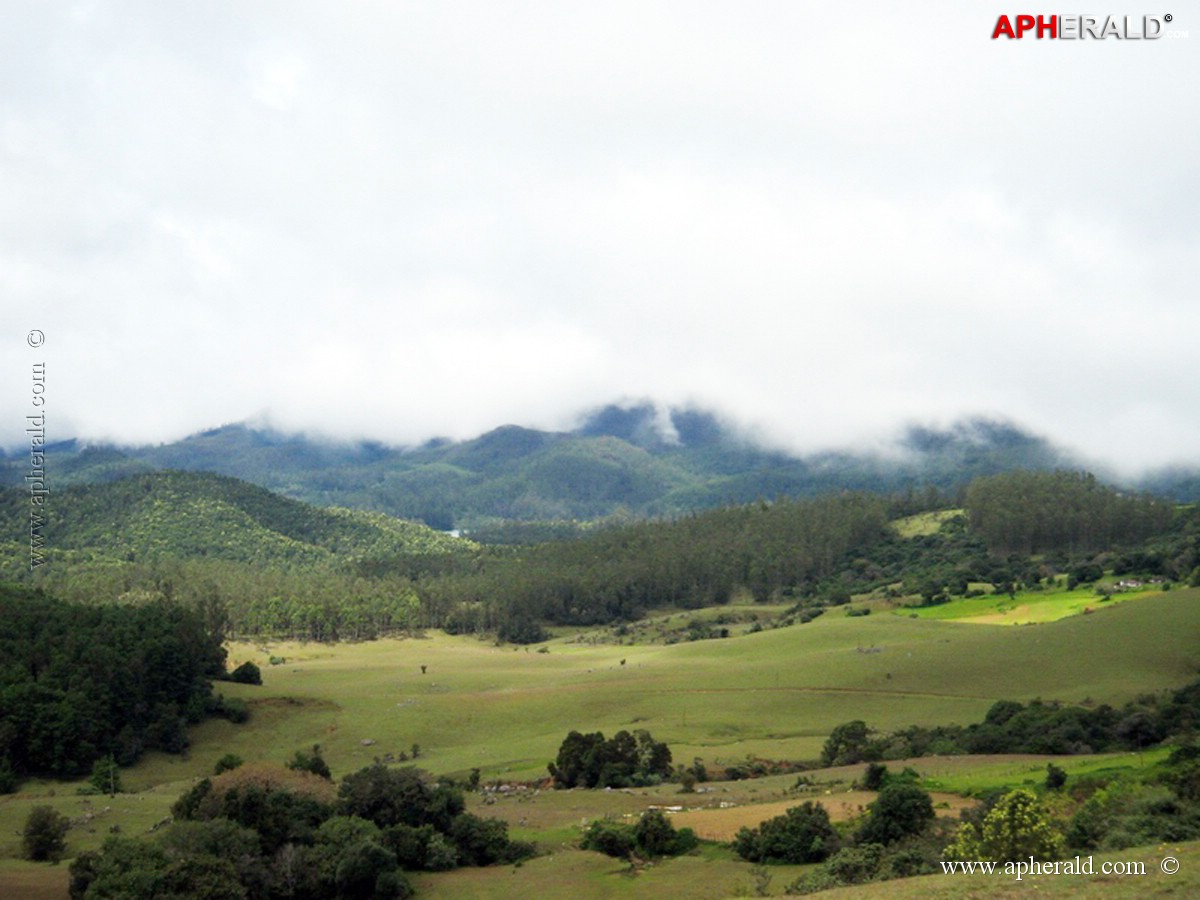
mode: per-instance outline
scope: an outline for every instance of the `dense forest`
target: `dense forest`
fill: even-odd
[[[177,604],[157,603],[140,606],[67,604],[35,591],[0,586],[0,781],[9,791],[21,777],[32,775],[71,777],[86,773],[100,756],[110,756],[122,766],[134,762],[146,749],[180,752],[187,746],[186,727],[209,715],[227,712],[226,704],[213,695],[211,681],[225,675],[223,635],[210,629],[200,614]]]
[[[319,640],[362,639],[432,626],[526,643],[543,639],[545,626],[631,622],[653,609],[715,606],[740,596],[809,608],[846,602],[854,595],[882,592],[927,602],[965,594],[975,584],[1010,590],[1066,574],[1076,583],[1093,581],[1106,571],[1195,581],[1200,577],[1196,510],[1106,487],[1088,474],[1017,472],[975,480],[966,490],[964,516],[950,517],[936,534],[902,538],[888,523],[902,515],[945,507],[952,500],[934,489],[887,496],[853,493],[738,505],[666,519],[516,528],[517,543],[485,545],[377,514],[315,508],[230,478],[198,473],[156,473],[57,493],[47,564],[31,575],[21,537],[27,500],[19,491],[0,491],[0,573],[9,580],[32,583],[72,603],[137,605],[163,599],[216,616],[230,633]],[[531,535],[556,539],[527,542]]]
[[[1103,485],[1091,474],[1075,472],[1033,472],[1021,471],[977,479],[969,486],[965,500],[972,530],[982,538],[993,552],[1031,554],[1052,551],[1080,552],[1137,543],[1166,530],[1173,517],[1174,505],[1150,496],[1121,493]]]

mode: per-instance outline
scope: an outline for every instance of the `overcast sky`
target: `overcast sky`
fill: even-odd
[[[708,406],[797,449],[863,445],[910,423],[945,424],[963,415],[999,415],[1100,460],[1125,467],[1200,460],[1200,91],[1200,3],[1171,5],[1178,36],[1152,41],[991,40],[998,14],[1017,10],[992,3],[608,2],[148,2],[6,3],[0,23],[0,443],[19,447],[31,408],[31,363],[45,361],[47,434],[140,443],[172,440],[206,427],[250,419],[288,429],[409,444],[434,435],[468,437],[502,423],[565,427],[584,409],[624,397]],[[1141,16],[1145,4],[1096,6],[1097,11]],[[31,328],[46,334],[42,348],[27,346]]]

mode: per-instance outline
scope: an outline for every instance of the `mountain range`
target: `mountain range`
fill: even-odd
[[[801,497],[842,490],[894,492],[932,488],[951,493],[978,476],[1016,469],[1085,468],[1084,464],[1045,439],[1006,422],[982,418],[967,419],[945,428],[909,426],[886,452],[851,449],[802,454],[767,447],[708,411],[694,408],[661,409],[649,403],[605,406],[584,416],[580,425],[570,431],[547,431],[506,424],[467,441],[436,439],[415,447],[394,447],[371,441],[336,442],[239,423],[204,431],[172,443],[153,446],[124,446],[69,440],[47,447],[46,470],[51,489],[106,482],[163,469],[211,472],[234,477],[312,504],[381,512],[446,530],[517,521],[588,520],[616,516],[671,516],[716,506],[784,496]],[[1125,486],[1151,490],[1182,501],[1200,498],[1200,469],[1174,469]],[[0,486],[21,486],[29,467],[29,451],[16,448],[0,455]]]

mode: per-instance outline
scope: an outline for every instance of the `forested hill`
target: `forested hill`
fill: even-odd
[[[412,580],[457,568],[470,568],[479,548],[471,542],[378,513],[314,507],[233,478],[209,473],[168,471],[138,475],[101,484],[79,485],[54,492],[46,510],[44,563],[30,571],[29,494],[19,489],[0,489],[0,580],[38,585],[66,601],[90,604],[142,605],[159,600],[174,600],[221,617],[233,633],[268,632],[315,639],[364,638],[424,624]]]
[[[593,413],[573,432],[548,432],[508,425],[464,442],[433,441],[416,448],[395,448],[367,442],[335,444],[233,424],[158,447],[86,446],[69,441],[50,449],[47,467],[52,487],[102,482],[159,469],[209,471],[233,476],[310,503],[376,511],[446,530],[506,521],[591,520],[624,513],[638,517],[669,516],[766,498],[814,496],[844,489],[889,493],[931,485],[945,491],[963,486],[975,477],[1019,469],[1043,470],[1077,466],[1046,441],[1005,423],[969,420],[946,429],[909,428],[889,456],[853,451],[798,456],[765,447],[706,411],[674,408],[665,416],[646,403],[630,407],[608,406]],[[15,451],[7,458],[0,457],[0,484],[21,486],[29,455]]]
[[[101,484],[81,484],[53,493],[48,513],[50,553],[131,563],[167,559],[207,558],[279,566],[335,564],[398,556],[461,552],[465,542],[424,526],[369,512],[318,508],[234,478],[209,473],[164,471],[134,476]],[[29,494],[19,489],[1,489],[0,494],[0,545],[29,546]]]
[[[0,490],[0,579],[43,587],[50,594],[74,603],[136,605],[167,599],[203,611],[206,620],[226,622],[213,630],[320,640],[357,639],[427,627],[482,633],[522,642],[540,640],[543,625],[588,625],[637,620],[649,608],[720,605],[738,597],[822,605],[880,591],[926,597],[963,595],[972,584],[1038,584],[1049,575],[1111,568],[1180,580],[1200,577],[1194,509],[1176,510],[1170,502],[1114,491],[1083,472],[1011,473],[978,479],[965,490],[966,515],[950,509],[940,532],[913,541],[887,525],[898,516],[922,511],[929,498],[844,492],[823,497],[744,504],[672,518],[581,528],[570,539],[523,546],[487,546],[374,513],[313,507],[241,481],[208,473],[160,472],[55,492],[48,513],[46,563],[30,571],[29,496],[19,489]]]

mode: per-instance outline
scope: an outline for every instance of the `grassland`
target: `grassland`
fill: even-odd
[[[964,509],[947,509],[926,512],[904,517],[893,521],[890,526],[901,538],[909,538],[933,535],[939,532],[942,526],[946,523],[964,515]]]
[[[1142,600],[1162,595],[1163,590],[1152,588],[1126,591],[1100,596],[1092,586],[1071,590],[1023,591],[1012,597],[1006,594],[995,593],[956,599],[940,605],[919,608],[907,607],[896,610],[898,614],[929,620],[952,621],[976,624],[1005,625],[1020,625],[1051,622],[1077,615],[1089,615],[1097,610],[1134,600]]]
[[[1105,604],[1094,613],[1018,628],[964,628],[954,621],[876,615],[851,618],[836,610],[808,624],[691,643],[616,645],[566,633],[537,648],[517,648],[446,635],[355,644],[233,644],[230,664],[252,659],[263,668],[263,686],[221,684],[219,690],[248,700],[253,718],[244,726],[213,720],[193,729],[187,756],[150,755],[123,775],[129,794],[111,798],[78,796],[75,784],[30,783],[18,794],[0,798],[0,896],[41,896],[39,884],[64,884],[62,870],[16,863],[21,823],[33,804],[48,803],[77,821],[67,838],[72,853],[97,847],[115,826],[124,834],[145,834],[167,815],[171,801],[226,753],[277,763],[318,742],[338,778],[379,758],[397,758],[419,744],[417,764],[439,773],[463,774],[480,767],[485,781],[541,779],[567,730],[645,729],[671,745],[677,762],[699,758],[713,768],[754,758],[813,760],[832,727],[859,717],[877,728],[976,721],[997,699],[1123,702],[1139,694],[1180,686],[1195,677],[1197,638],[1200,634],[1200,589],[1141,595],[1136,603]],[[713,786],[704,794],[680,795],[672,784],[640,792],[522,792],[471,798],[480,813],[505,818],[516,835],[555,850],[519,868],[419,876],[418,885],[427,896],[492,896],[518,889],[532,896],[563,896],[567,883],[578,897],[731,896],[751,890],[749,868],[718,847],[632,875],[622,863],[567,848],[585,819],[636,814],[650,805],[712,806],[776,803],[793,798],[794,775]],[[995,760],[937,759],[916,761],[929,787],[959,794],[1041,778],[1045,757]],[[1069,772],[1149,764],[1149,755],[1062,760]],[[856,774],[830,770],[813,796],[846,792]],[[796,877],[795,872],[772,869],[774,892]],[[1192,847],[1190,857],[1200,871],[1200,854]]]
[[[205,769],[228,750],[250,759],[287,757],[296,749],[320,742],[336,774],[343,774],[388,753],[396,755],[419,743],[425,765],[439,772],[465,773],[478,766],[486,778],[541,778],[566,730],[646,728],[673,747],[677,759],[703,758],[711,766],[747,757],[813,759],[833,726],[858,717],[883,730],[915,723],[964,723],[976,720],[998,699],[1124,702],[1140,693],[1178,686],[1194,677],[1195,638],[1200,629],[1200,590],[1177,591],[1042,625],[1001,629],[964,629],[951,622],[879,616],[848,618],[836,612],[810,623],[731,638],[669,645],[598,646],[560,638],[543,645],[547,652],[445,636],[344,645],[234,645],[230,662],[254,659],[264,667],[264,687],[224,685],[222,690],[249,700],[255,719],[248,728],[214,720],[196,729],[191,760],[153,755],[126,775],[131,787],[154,785]],[[271,655],[287,659],[283,665],[267,665]]]

